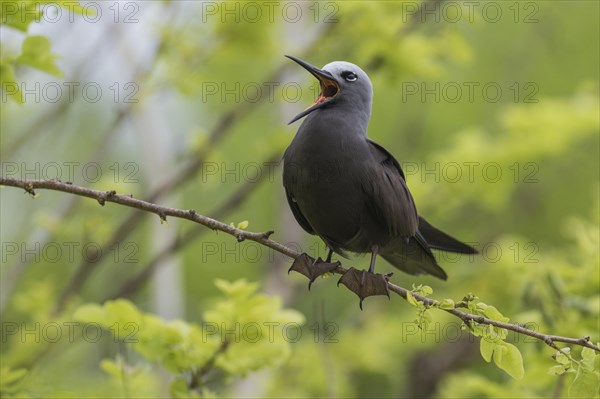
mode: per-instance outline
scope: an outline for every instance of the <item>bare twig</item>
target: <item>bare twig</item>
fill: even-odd
[[[201,225],[193,228],[180,238],[175,240],[157,254],[136,274],[123,283],[112,295],[106,298],[106,300],[116,298],[131,297],[152,275],[159,266],[175,252],[185,247],[206,231]],[[212,212],[210,217],[214,219],[219,219],[223,217],[242,203],[260,184],[266,178],[268,174],[261,174],[260,178],[256,181],[249,181],[243,184],[226,200],[215,210]],[[281,157],[278,151],[277,154],[272,155],[265,163],[274,163]]]
[[[187,162],[185,166],[171,177],[167,179],[145,198],[151,203],[159,200],[166,194],[174,191],[202,170],[203,164],[210,151],[230,132],[234,123],[247,115],[261,103],[263,99],[270,98],[272,93],[268,93],[255,102],[243,102],[222,116],[210,132],[206,144],[200,153]],[[60,313],[71,296],[79,291],[92,274],[106,257],[104,249],[112,247],[125,240],[135,229],[141,220],[141,214],[133,212],[119,226],[109,240],[102,245],[100,255],[94,263],[90,263],[84,258],[77,267],[75,274],[71,277],[59,296],[56,306],[55,313]],[[293,65],[285,63],[279,66],[268,76],[265,82],[270,82],[279,80],[283,73]],[[329,24],[320,35],[327,36],[337,24]],[[275,90],[271,85],[267,85],[268,90]],[[304,52],[310,52],[315,43]]]
[[[527,335],[542,341],[556,350],[561,350],[556,346],[555,342],[561,342],[586,347],[594,350],[600,353],[600,348],[590,342],[590,337],[574,338],[565,337],[541,333],[528,328],[522,325],[497,321],[478,315],[465,312],[456,308],[452,309],[445,309],[439,308],[458,317],[467,324],[474,322],[478,324],[490,325],[509,330],[520,334]],[[426,307],[435,307],[439,302],[433,299],[421,296],[404,288],[388,282],[389,289],[406,299],[408,292],[418,301],[421,301]]]
[[[230,343],[228,340],[223,340],[218,348],[204,365],[191,374],[190,380],[188,385],[189,389],[197,390],[203,386],[205,382],[204,380],[206,376],[213,370],[216,361],[219,356],[226,352],[229,347]]]
[[[243,103],[223,115],[209,134],[207,142],[202,152],[190,160],[180,171],[160,185],[146,197],[149,202],[155,202],[162,198],[164,194],[172,192],[195,175],[202,169],[203,163],[209,151],[224,138],[236,122],[251,112],[261,101],[249,103]],[[60,313],[71,296],[77,293],[105,258],[101,255],[93,265],[84,260],[77,266],[75,274],[71,277],[59,296],[56,307],[56,313]],[[122,222],[113,235],[101,248],[108,248],[125,240],[130,233],[135,230],[141,219],[139,213],[132,213]],[[291,67],[291,64],[282,64],[265,80],[266,82],[277,81],[287,69]],[[326,38],[337,24],[331,24],[326,26],[320,36]],[[380,60],[374,60],[373,70],[382,65]],[[304,53],[310,53],[315,45],[311,45]],[[405,32],[413,29],[415,25],[410,25]],[[271,97],[271,92],[269,95],[261,96],[262,99]],[[156,53],[160,54],[163,41]],[[437,4],[442,0],[430,0]],[[274,90],[268,84],[269,90]],[[102,251],[102,255],[108,251]]]
[[[249,240],[256,242],[294,259],[302,254],[286,246],[269,238],[274,231],[260,232],[252,232],[243,230],[211,218],[199,214],[192,210],[183,210],[159,205],[134,198],[129,195],[118,194],[114,191],[99,191],[55,180],[22,180],[0,177],[0,185],[22,188],[34,197],[36,189],[46,189],[68,193],[94,199],[102,206],[110,202],[138,209],[158,215],[161,220],[165,222],[168,216],[189,220],[200,224],[213,230],[221,231],[236,238],[238,242]],[[452,309],[444,309],[440,309],[452,314],[468,324],[472,322],[501,328],[538,339],[555,349],[560,350],[556,343],[560,342],[585,347],[600,352],[600,348],[590,342],[590,337],[573,338],[541,333],[520,325],[497,321],[478,315],[465,312],[456,308]],[[415,299],[422,302],[425,306],[434,307],[439,303],[435,300],[418,295],[404,288],[388,282],[389,289],[406,299],[410,292]],[[340,266],[332,272],[340,275],[346,273],[347,269]]]
[[[85,259],[78,266],[75,273],[71,278],[59,296],[55,309],[55,313],[59,313],[63,308],[69,297],[78,291],[92,273],[98,262],[90,263]],[[121,107],[117,108],[115,116],[102,139],[101,145],[97,146],[93,153],[88,159],[97,159],[103,152],[106,146],[118,132],[120,127],[132,114],[135,103],[126,103]],[[41,124],[56,118],[64,112],[73,101],[64,100],[59,106],[37,121],[14,144],[4,155],[11,154],[21,146],[29,141],[29,136],[33,137],[40,128]],[[163,37],[156,46],[155,54],[149,65],[146,63],[138,65],[133,69],[132,75],[135,81],[143,81],[148,79],[166,44]],[[137,226],[130,219],[135,220],[139,215],[134,212],[115,232],[117,238],[101,246],[102,250],[119,243],[119,237],[126,237]],[[3,282],[0,298],[0,315],[7,301],[23,271],[8,279],[8,283]],[[63,207],[63,213],[75,206],[75,200],[80,197],[73,197],[73,202]],[[74,76],[80,75],[79,70]],[[98,259],[103,259],[101,253]],[[17,268],[13,267],[8,270],[14,270]],[[25,267],[18,269],[24,271]],[[110,30],[111,35],[115,33]],[[83,64],[79,69],[83,69]]]

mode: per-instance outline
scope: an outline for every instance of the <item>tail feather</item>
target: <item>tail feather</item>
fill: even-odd
[[[427,243],[418,232],[416,235],[408,240],[401,238],[396,239],[381,249],[380,255],[391,264],[397,268],[409,274],[415,275],[430,274],[443,280],[447,280],[447,274],[438,264],[432,253],[429,249]]]
[[[425,219],[419,216],[419,228],[416,234],[408,240],[399,237],[393,240],[387,245],[381,249],[380,255],[395,267],[407,273],[415,275],[426,274],[430,274],[443,280],[447,280],[447,275],[443,269],[439,266],[430,248],[451,252],[467,254],[474,254],[478,252],[472,247],[459,241],[429,224]]]
[[[431,249],[443,250],[443,251],[466,254],[475,254],[479,252],[476,249],[456,239],[436,228],[427,222],[423,217],[419,216],[419,231]]]

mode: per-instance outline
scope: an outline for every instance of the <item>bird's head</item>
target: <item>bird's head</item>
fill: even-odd
[[[319,69],[308,63],[290,55],[286,56],[300,65],[318,79],[321,90],[317,98],[311,106],[299,114],[290,121],[290,124],[318,109],[333,107],[342,107],[347,109],[357,115],[364,115],[367,123],[370,117],[373,93],[372,85],[370,80],[366,73],[359,67],[351,63],[343,61],[335,61],[330,63]]]

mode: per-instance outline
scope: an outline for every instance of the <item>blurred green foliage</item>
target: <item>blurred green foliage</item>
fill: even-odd
[[[219,215],[221,220],[254,231],[276,230],[273,238],[315,255],[325,255],[322,243],[303,233],[289,215],[281,187],[280,169],[269,164],[287,146],[297,127],[285,123],[314,99],[317,90],[311,77],[282,56],[297,55],[318,66],[341,59],[361,65],[373,80],[375,99],[369,135],[395,155],[403,167],[420,213],[440,228],[476,245],[481,256],[456,258],[440,255],[440,262],[450,275],[448,282],[398,274],[391,281],[406,287],[414,286],[449,307],[471,293],[481,298],[468,303],[470,312],[526,324],[537,331],[600,340],[600,230],[599,81],[600,59],[599,3],[586,1],[468,2],[428,2],[429,13],[419,14],[414,1],[250,3],[238,2],[150,2],[106,4],[99,24],[77,25],[95,12],[84,3],[60,2],[61,9],[75,12],[74,22],[60,32],[44,19],[45,1],[2,1],[0,80],[2,84],[1,153],[3,176],[43,178],[43,165],[58,164],[65,180],[101,190],[112,189],[146,199],[165,181],[175,182],[187,165],[203,162],[155,202],[211,215],[243,187],[252,187]],[[2,264],[2,340],[0,388],[1,397],[415,397],[598,397],[600,356],[575,345],[557,353],[542,342],[496,329],[477,327],[473,338],[447,313],[393,298],[368,298],[361,313],[352,294],[336,287],[334,278],[319,279],[308,293],[303,277],[286,274],[290,260],[259,246],[175,220],[163,225],[150,214],[133,221],[132,210],[44,191],[33,201],[17,190],[1,188]],[[50,82],[95,82],[105,89],[101,101],[91,102],[82,94],[55,102],[34,99],[30,88]],[[175,262],[181,274],[177,284],[168,284],[162,274],[127,292],[124,298],[112,298],[129,279],[144,270],[165,245],[186,242],[157,263],[160,270]],[[164,315],[156,298],[164,293],[180,300],[177,317]],[[78,272],[87,269],[89,274],[62,305],[59,300]],[[82,173],[82,166],[96,163],[102,172],[98,180]],[[100,243],[102,259],[85,253],[80,250],[87,244]],[[55,46],[71,37],[87,38],[61,52]],[[155,48],[154,55],[132,62],[140,48]],[[365,267],[365,257],[343,260],[344,266]],[[243,326],[257,327],[262,336],[243,335]],[[65,163],[77,164],[75,175],[67,177]],[[130,226],[133,230],[114,243],[115,234]],[[300,7],[303,17],[281,16]],[[51,255],[56,246],[63,251],[57,262]],[[74,245],[76,257],[67,256],[69,245]],[[96,43],[86,35],[101,32]],[[392,271],[382,260],[377,269]],[[136,102],[123,101],[131,93]]]
[[[55,61],[58,56],[52,53],[51,42],[47,37],[38,35],[27,35],[22,43],[21,52],[18,56],[7,54],[0,48],[0,84],[4,92],[13,100],[19,103],[25,102],[15,73],[15,69],[25,66],[37,69],[58,77],[63,76]],[[31,24],[42,21],[44,17],[44,6],[64,7],[65,10],[84,15],[94,15],[93,10],[83,8],[78,1],[64,0],[59,1],[53,0],[21,0],[17,1],[7,0],[2,0],[0,7],[0,24],[10,27],[27,34]]]

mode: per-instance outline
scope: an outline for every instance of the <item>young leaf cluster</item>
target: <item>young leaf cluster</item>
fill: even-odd
[[[178,320],[166,321],[152,314],[143,312],[129,301],[121,299],[107,302],[102,305],[94,304],[82,304],[73,315],[77,321],[99,325],[111,333],[117,341],[130,348],[147,362],[159,365],[172,375],[170,392],[173,397],[190,397],[205,396],[212,392],[210,388],[235,377],[242,377],[253,371],[279,364],[291,354],[291,348],[284,331],[287,326],[293,324],[299,326],[305,321],[299,312],[282,308],[280,299],[257,293],[258,285],[241,280],[233,282],[217,280],[215,284],[223,295],[205,312],[202,325]],[[128,379],[134,378],[140,367],[129,363],[118,355],[116,359],[103,359],[100,366],[108,375],[121,380],[123,386],[129,386]],[[17,380],[16,371],[6,371],[11,381]]]

